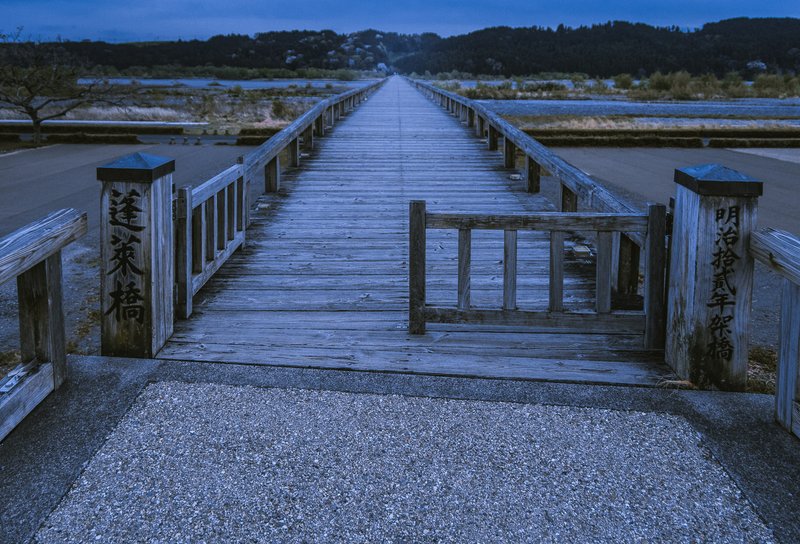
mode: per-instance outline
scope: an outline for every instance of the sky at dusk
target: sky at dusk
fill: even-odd
[[[707,22],[739,16],[760,17],[800,17],[800,0],[672,0],[612,0],[600,1],[578,0],[511,0],[494,2],[482,0],[304,0],[298,1],[248,0],[0,0],[0,33],[24,26],[24,34],[41,39],[62,38],[76,40],[88,38],[115,41],[206,38],[212,35],[229,33],[252,34],[262,31],[296,29],[332,29],[341,33],[369,28],[407,33],[435,32],[445,36],[497,25],[520,26],[556,26],[561,23],[572,26],[618,20],[627,20],[665,26],[676,25],[685,28],[696,28]]]

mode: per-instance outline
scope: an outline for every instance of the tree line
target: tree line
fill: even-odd
[[[145,68],[195,69],[228,67],[295,71],[313,69],[338,70],[372,70],[385,67],[403,73],[435,73],[457,71],[476,75],[521,76],[549,72],[578,72],[594,77],[610,77],[624,72],[641,78],[657,71],[664,73],[684,70],[696,75],[737,72],[747,77],[762,72],[782,74],[800,72],[800,18],[738,18],[709,23],[692,31],[618,21],[574,28],[561,25],[556,28],[536,27],[519,28],[495,27],[446,38],[431,33],[401,34],[371,29],[344,35],[333,31],[287,31],[259,33],[254,35],[219,35],[206,40],[130,43],[111,43],[88,41],[61,43],[67,51],[86,60],[90,65],[102,67],[107,75]]]

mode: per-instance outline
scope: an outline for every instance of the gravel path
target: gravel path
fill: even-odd
[[[35,542],[138,541],[161,542],[424,542],[577,541],[771,542],[772,536],[729,477],[701,444],[698,435],[683,418],[668,415],[583,408],[199,384],[157,383],[148,387],[35,537]]]

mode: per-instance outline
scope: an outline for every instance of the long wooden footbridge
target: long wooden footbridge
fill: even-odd
[[[102,184],[102,283],[103,355],[190,361],[653,386],[683,380],[701,386],[741,390],[746,382],[749,312],[754,258],[785,276],[777,419],[800,435],[797,368],[800,351],[800,240],[785,233],[755,230],[755,210],[762,183],[715,164],[676,170],[676,206],[669,218],[664,205],[635,208],[482,105],[422,82],[393,77],[326,99],[252,153],[197,187],[172,187],[173,160],[138,154],[97,169]],[[60,249],[85,231],[85,218],[63,211],[0,242],[0,281],[19,276],[22,329],[38,316],[36,333],[23,334],[24,352],[33,361],[19,371],[4,404],[17,420],[63,379],[63,323],[59,323]],[[265,196],[255,206],[248,196],[263,174]],[[539,191],[545,183],[558,189],[553,203]]]

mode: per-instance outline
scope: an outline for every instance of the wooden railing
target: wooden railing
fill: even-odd
[[[238,162],[197,187],[182,187],[177,194],[175,220],[175,250],[176,314],[178,318],[186,319],[192,314],[192,298],[244,242],[249,221],[248,193],[252,180],[264,166],[265,192],[274,193],[280,189],[281,164],[279,155],[288,150],[290,167],[300,166],[301,147],[311,151],[315,136],[320,136],[340,118],[361,103],[385,81],[380,80],[360,88],[350,90],[322,101]]]
[[[468,214],[427,213],[425,201],[412,201],[410,205],[409,244],[409,331],[413,334],[424,334],[426,322],[537,326],[578,331],[590,321],[593,330],[600,332],[643,332],[645,339],[645,347],[653,349],[664,348],[664,265],[666,256],[664,240],[665,206],[654,204],[649,206],[648,214],[544,213],[493,216]],[[632,232],[642,236],[647,252],[647,265],[645,269],[645,311],[612,311],[611,296],[612,235],[617,232]],[[504,254],[503,309],[474,309],[470,303],[471,232],[475,229],[504,230]],[[546,310],[518,309],[516,301],[517,271],[517,233],[520,229],[550,232],[549,306]],[[563,302],[564,264],[564,240],[568,231],[593,231],[597,233],[596,298],[594,311],[570,311],[565,309]],[[426,304],[426,229],[458,229],[458,274],[456,307],[437,307]]]
[[[280,189],[280,176],[281,172],[280,155],[284,150],[288,150],[290,166],[298,166],[300,162],[301,144],[307,149],[312,149],[314,136],[322,136],[328,127],[332,127],[339,118],[356,107],[385,82],[385,78],[370,84],[329,98],[320,102],[244,158],[245,176],[248,180],[259,174],[261,168],[265,168],[265,193],[276,192]]]
[[[52,391],[60,386],[66,378],[65,328],[62,303],[61,249],[87,232],[87,216],[71,209],[65,209],[51,214],[40,220],[18,230],[0,240],[0,285],[16,277],[19,306],[20,350],[22,363],[4,377],[0,376],[0,441]]]
[[[779,349],[779,357],[776,381],[776,419],[784,427],[800,437],[800,238],[785,232],[772,229],[763,229],[752,233],[749,250],[752,256],[783,277],[781,303]]]
[[[538,192],[540,188],[540,178],[546,171],[558,182],[560,195],[557,204],[561,212],[577,212],[579,205],[585,209],[602,213],[635,214],[640,211],[583,172],[560,157],[545,146],[480,103],[422,81],[408,80],[429,98],[456,116],[469,127],[474,127],[476,134],[482,138],[486,136],[489,150],[498,150],[500,137],[502,138],[504,165],[508,168],[514,168],[518,151],[524,155],[525,182],[528,192]],[[641,233],[627,231],[614,236],[614,252],[617,257],[612,266],[615,288],[618,292],[627,294],[636,293],[639,279],[640,252],[646,242]]]
[[[240,163],[228,168],[197,187],[183,187],[178,191],[175,218],[175,229],[177,306],[176,313],[179,318],[188,318],[192,312],[192,298],[244,242],[248,216],[248,188],[244,176],[244,166]]]

